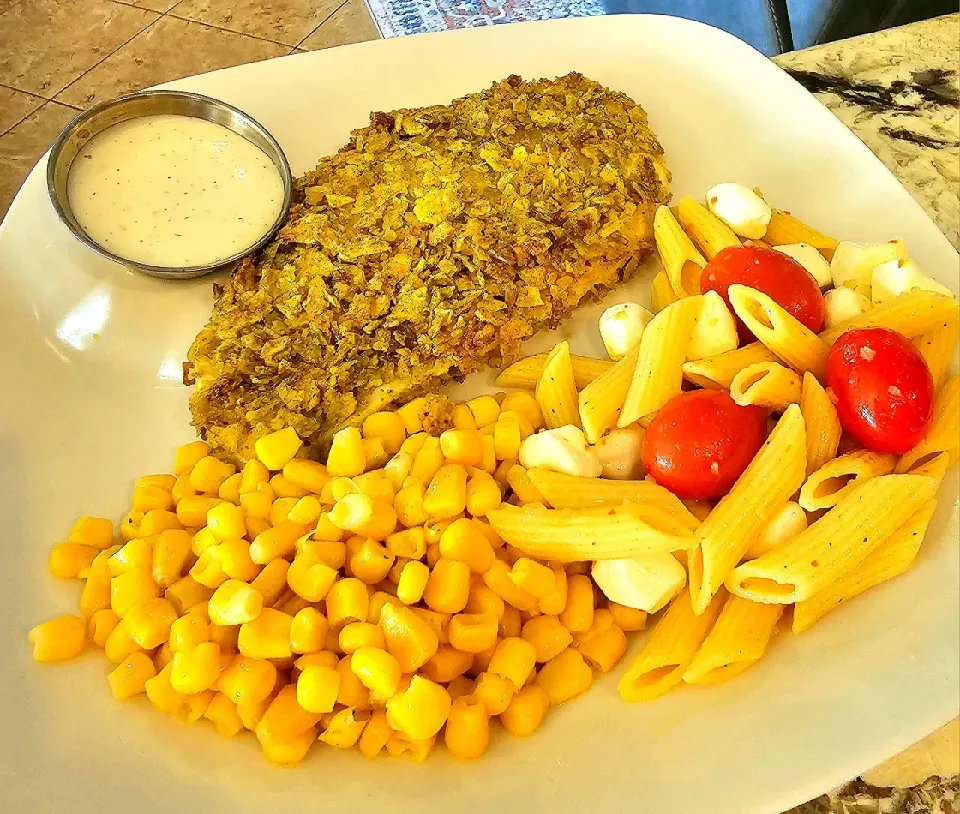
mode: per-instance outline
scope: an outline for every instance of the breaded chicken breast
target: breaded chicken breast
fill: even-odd
[[[523,341],[541,329],[555,327],[587,297],[598,297],[632,273],[653,247],[652,224],[656,208],[667,201],[669,177],[662,150],[642,108],[629,98],[575,73],[553,80],[524,81],[514,76],[446,105],[373,114],[368,127],[355,131],[347,145],[297,182],[297,203],[276,239],[256,257],[242,261],[226,285],[216,291],[213,314],[189,350],[188,376],[197,385],[190,401],[195,427],[214,448],[247,459],[257,436],[290,425],[312,446],[320,449],[337,429],[486,366],[514,361]]]

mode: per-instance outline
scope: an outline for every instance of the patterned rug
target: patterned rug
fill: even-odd
[[[393,37],[419,33],[444,31],[450,29],[474,27],[516,22],[571,17],[604,15],[603,0],[365,0],[383,37]]]

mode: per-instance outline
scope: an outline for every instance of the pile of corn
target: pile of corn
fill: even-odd
[[[540,409],[532,395],[517,391],[499,399],[488,395],[454,408],[454,427],[435,437],[422,432],[422,400],[368,418],[361,429],[344,429],[335,436],[326,466],[297,456],[302,444],[292,428],[276,432],[256,442],[256,457],[239,470],[211,455],[200,440],[177,449],[173,475],[149,475],[136,481],[131,511],[122,521],[117,545],[111,520],[83,516],[49,554],[54,576],[84,580],[78,616],[64,616],[37,626],[29,634],[37,661],[59,661],[79,655],[88,640],[116,665],[107,680],[117,700],[144,694],[159,709],[192,723],[206,717],[227,738],[251,729],[269,759],[282,765],[300,762],[317,740],[342,749],[356,745],[367,758],[384,752],[423,760],[441,734],[448,749],[458,758],[478,758],[488,747],[491,717],[515,735],[536,731],[550,706],[565,702],[589,688],[595,672],[607,673],[626,652],[626,631],[643,629],[645,613],[605,602],[588,575],[588,562],[564,566],[531,560],[502,542],[483,517],[502,502],[529,503],[540,499],[516,458],[522,439],[543,425]]]

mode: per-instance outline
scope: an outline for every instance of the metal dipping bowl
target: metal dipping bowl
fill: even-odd
[[[284,153],[275,139],[266,129],[246,113],[224,102],[198,94],[167,90],[150,90],[126,95],[100,104],[80,114],[67,125],[52,146],[47,167],[47,185],[50,198],[58,217],[78,240],[99,254],[116,262],[149,275],[171,279],[186,279],[201,276],[233,265],[243,257],[263,247],[273,236],[284,220],[290,207],[293,187],[291,172]],[[232,256],[208,265],[181,267],[154,266],[137,262],[115,254],[92,239],[80,225],[71,208],[68,193],[68,178],[73,161],[89,140],[111,126],[135,118],[158,114],[172,114],[204,119],[226,127],[256,145],[272,162],[280,173],[284,187],[283,202],[275,221],[256,242]]]

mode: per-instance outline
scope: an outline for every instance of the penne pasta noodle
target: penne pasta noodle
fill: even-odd
[[[736,596],[729,596],[716,622],[682,677],[686,684],[703,685],[719,683],[741,674],[758,661],[765,651],[783,611],[783,606],[751,602]]]
[[[672,398],[680,393],[682,388],[682,367],[686,359],[686,347],[702,308],[703,297],[698,295],[679,300],[657,314],[647,326],[642,334],[637,364],[618,419],[618,427],[625,427],[639,420],[650,417]]]
[[[726,598],[725,592],[721,591],[701,614],[694,613],[689,592],[685,589],[674,599],[647,639],[643,649],[632,661],[618,683],[618,692],[623,700],[630,703],[649,701],[662,695],[681,682],[686,671],[717,618]]]
[[[777,362],[779,358],[761,343],[755,342],[733,350],[711,357],[684,363],[683,368],[684,377],[693,384],[710,389],[728,389],[737,373],[751,365],[767,362]]]
[[[534,389],[542,373],[549,354],[537,354],[517,361],[499,373],[495,382],[496,386],[504,388]],[[571,355],[576,387],[583,388],[615,364],[611,361],[575,355]]]
[[[839,244],[837,240],[821,233],[794,217],[788,212],[775,209],[763,240],[773,246],[801,243],[806,243],[816,248],[829,261],[832,257],[834,252]]]
[[[941,325],[926,333],[914,339],[914,344],[929,366],[933,378],[935,389],[939,391],[946,380],[947,374],[954,357],[955,350],[960,332],[960,317],[955,313],[952,318],[945,320]]]
[[[895,456],[861,450],[842,455],[829,461],[809,475],[801,488],[798,502],[803,509],[809,512],[832,508],[861,484],[869,479],[888,474],[893,471],[896,463]]]
[[[852,570],[824,587],[808,598],[795,604],[791,631],[795,634],[801,634],[829,612],[872,587],[887,581],[907,571],[914,562],[937,504],[937,500],[929,500],[887,539]]]
[[[691,196],[685,196],[677,203],[677,218],[683,229],[707,260],[712,260],[723,248],[742,245],[741,241],[727,225]]]
[[[626,503],[643,503],[664,511],[693,532],[701,523],[672,492],[652,481],[622,481],[576,476],[540,468],[530,468],[528,475],[533,485],[553,508],[560,509],[566,508],[574,509],[616,506]]]
[[[656,274],[651,283],[651,307],[653,312],[657,314],[673,303],[680,299],[674,292],[671,284],[666,272],[662,271]]]
[[[729,286],[728,295],[735,313],[763,344],[794,369],[802,372],[809,371],[819,378],[824,376],[829,348],[825,342],[802,324],[765,293],[737,284]]]
[[[654,222],[654,236],[661,261],[676,298],[700,294],[700,277],[706,262],[667,206],[660,206],[656,212]]]
[[[821,518],[795,537],[790,543],[759,558],[742,564],[733,570],[726,583],[728,590],[751,601],[786,604],[802,602],[848,572],[886,540],[936,493],[937,483],[933,479],[914,475],[886,475],[871,479],[859,485]]]
[[[896,472],[905,472],[943,452],[949,453],[950,465],[956,463],[960,454],[960,375],[954,375],[942,388],[936,399],[932,421],[926,436],[911,450],[902,457],[896,467]]]
[[[639,353],[638,346],[580,391],[578,401],[581,424],[589,443],[596,444],[605,431],[614,427],[634,374]]]
[[[694,609],[699,613],[704,611],[727,577],[744,556],[756,534],[780,507],[800,488],[806,474],[806,444],[804,422],[798,406],[790,405],[761,449],[727,495],[723,497],[696,532],[700,545],[688,554],[689,581]]]
[[[781,414],[790,404],[800,403],[802,380],[796,372],[776,362],[763,362],[747,366],[735,376],[730,385],[730,395],[735,402],[742,406],[754,405],[770,409]]]
[[[803,377],[800,400],[800,408],[806,424],[807,440],[807,471],[808,475],[818,469],[836,456],[842,430],[836,408],[823,387],[813,374],[806,372]]]
[[[904,474],[921,475],[932,478],[937,481],[938,487],[950,466],[950,454],[947,452],[942,452],[932,457],[925,457],[923,461],[904,472]]]
[[[647,504],[623,504],[616,507],[572,509],[547,509],[542,506],[508,507],[488,511],[487,520],[500,537],[530,557],[561,562],[579,562],[642,556],[646,553],[686,549],[697,543],[689,527],[664,510]]]
[[[819,336],[830,346],[846,331],[862,328],[879,327],[894,330],[911,339],[940,327],[944,322],[957,317],[960,306],[953,297],[925,290],[914,289],[868,310],[846,322],[824,331]]]
[[[568,343],[564,341],[559,343],[548,356],[536,386],[535,395],[543,414],[545,426],[552,429],[568,425],[580,426],[577,391],[573,366]]]

